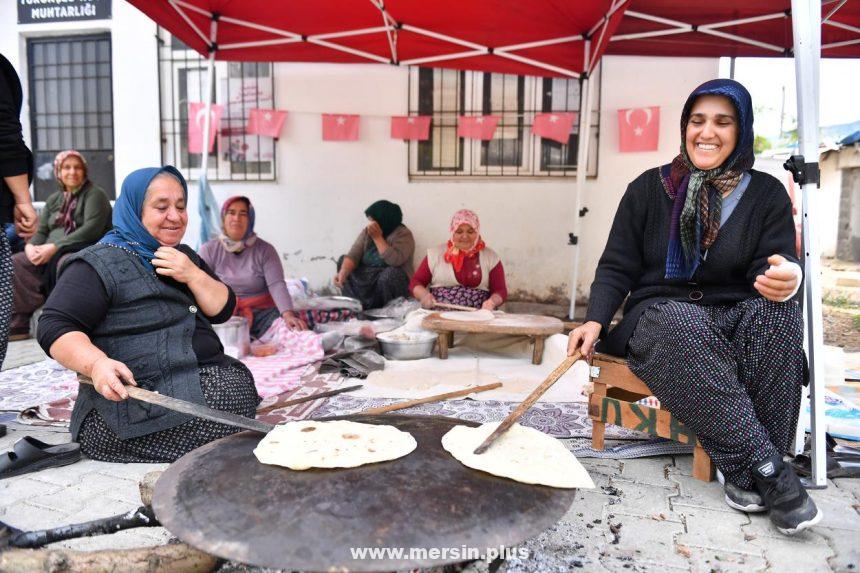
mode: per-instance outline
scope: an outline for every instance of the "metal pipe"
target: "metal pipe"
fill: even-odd
[[[568,317],[573,321],[576,303],[580,246],[579,242],[581,225],[580,220],[581,199],[584,187],[587,170],[590,138],[591,94],[592,81],[590,74],[582,80],[582,94],[581,99],[582,103],[579,119],[578,151],[575,194],[574,198],[573,225],[573,233],[577,243],[573,245],[574,249],[571,276],[571,291]],[[585,48],[585,64],[583,68],[587,69],[590,62],[590,41],[586,41]]]
[[[826,488],[826,463],[824,413],[824,394],[825,374],[824,370],[822,306],[820,279],[820,247],[818,241],[816,210],[818,206],[815,201],[810,200],[810,194],[817,186],[801,185],[803,214],[804,266],[805,285],[804,292],[804,303],[807,348],[810,376],[809,390],[810,394],[812,446],[812,465],[811,486]],[[806,0],[792,0],[792,20],[794,43],[798,114],[798,131],[800,152],[808,163],[817,163],[819,155],[818,123],[819,81],[819,68],[821,53],[821,6],[819,2],[810,2]]]

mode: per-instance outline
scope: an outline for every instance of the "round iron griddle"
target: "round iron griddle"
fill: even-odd
[[[411,454],[395,460],[346,469],[296,471],[260,463],[252,453],[262,436],[244,431],[196,449],[169,466],[156,485],[153,506],[160,523],[181,540],[205,552],[243,563],[266,567],[307,571],[383,571],[467,561],[464,555],[427,555],[425,559],[387,555],[381,559],[355,559],[349,548],[453,548],[477,548],[482,555],[487,548],[510,547],[545,530],[563,516],[575,498],[575,491],[523,484],[465,467],[442,448],[440,439],[453,425],[478,425],[450,418],[431,416],[378,415],[337,418],[376,424],[390,424],[413,435],[419,446]]]

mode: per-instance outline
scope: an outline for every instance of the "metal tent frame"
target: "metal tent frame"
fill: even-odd
[[[818,92],[819,64],[822,51],[860,44],[860,28],[832,20],[834,16],[849,0],[825,0],[825,4],[835,4],[822,19],[822,4],[815,0],[791,0],[791,10],[698,25],[628,9],[635,0],[613,0],[606,12],[586,34],[553,37],[530,42],[492,47],[400,21],[394,18],[381,0],[368,0],[379,12],[383,25],[312,35],[306,35],[212,12],[185,0],[165,0],[208,49],[207,95],[202,162],[203,184],[208,166],[211,98],[216,54],[231,60],[231,53],[248,48],[304,43],[357,57],[362,61],[403,66],[424,66],[457,60],[495,56],[529,66],[556,75],[581,79],[583,89],[576,182],[573,198],[574,216],[574,253],[572,263],[570,317],[574,316],[578,280],[580,212],[588,153],[593,87],[589,77],[610,43],[695,33],[728,40],[775,54],[789,55],[785,47],[723,30],[729,28],[791,17],[798,98],[799,142],[801,153],[789,167],[802,190],[806,333],[807,354],[810,367],[810,392],[812,428],[812,476],[808,483],[811,487],[826,487],[823,393],[824,389],[823,342],[820,282],[820,250],[815,225],[810,223],[817,207],[810,197],[813,186],[818,184]],[[398,34],[400,30],[439,41],[465,50],[403,60],[398,58]],[[583,67],[578,71],[517,53],[528,49],[576,43],[583,44]],[[389,57],[336,43],[331,40],[384,33],[389,49]],[[218,44],[218,23],[231,24],[273,36],[266,39]],[[665,29],[612,35],[622,16],[664,25]],[[821,25],[857,34],[857,38],[821,45]],[[205,17],[211,23],[208,36],[193,20],[190,13]]]

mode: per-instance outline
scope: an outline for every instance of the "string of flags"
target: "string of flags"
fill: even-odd
[[[658,147],[660,110],[657,106],[618,110],[619,140],[619,152],[655,151]],[[579,115],[577,112],[546,112],[535,114],[531,130],[536,136],[566,144]],[[360,116],[355,114],[336,114],[322,113],[322,140],[327,141],[359,141]],[[244,133],[277,139],[280,135],[287,118],[288,111],[255,108],[250,110]],[[390,116],[390,138],[407,141],[426,141],[430,138],[431,116]],[[470,116],[460,115],[457,122],[457,137],[485,141],[494,139],[501,119],[501,115],[484,115]],[[188,102],[188,153],[202,153],[206,104],[198,102]],[[211,119],[208,145],[211,153],[224,111],[224,105],[210,104]]]

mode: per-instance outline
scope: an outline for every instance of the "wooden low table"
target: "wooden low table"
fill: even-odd
[[[490,333],[527,336],[531,339],[534,345],[532,360],[532,364],[541,364],[545,339],[551,335],[563,332],[563,322],[556,318],[537,315],[499,313],[493,320],[478,322],[470,322],[446,319],[442,317],[440,313],[434,313],[424,318],[421,327],[438,333],[438,350],[440,359],[446,359],[448,355],[448,349],[453,346],[453,336],[455,332],[472,333]]]

